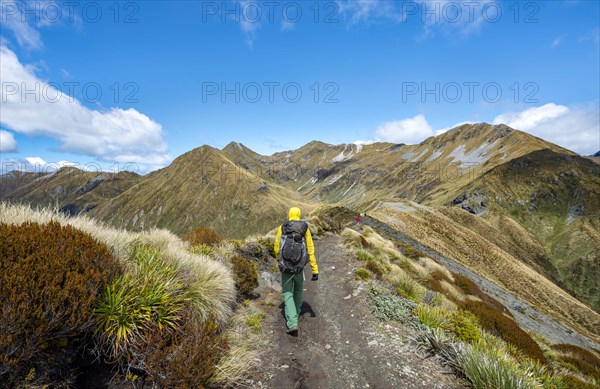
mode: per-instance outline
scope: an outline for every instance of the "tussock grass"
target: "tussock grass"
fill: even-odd
[[[374,257],[369,251],[362,249],[358,249],[355,251],[355,255],[358,261],[367,261],[372,260],[375,258]]]
[[[404,297],[415,302],[419,302],[425,293],[425,288],[420,285],[420,284],[409,277],[405,277],[399,276],[395,284],[396,291],[399,296]]]
[[[362,243],[365,241],[361,240],[362,235],[358,232],[350,228],[344,228],[341,233],[340,235],[344,243],[357,247],[362,248],[367,247]]]
[[[371,273],[367,270],[362,268],[355,270],[355,278],[359,280],[366,281],[371,277]]]

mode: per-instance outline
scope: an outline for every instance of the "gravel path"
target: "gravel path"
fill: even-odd
[[[284,388],[429,388],[464,388],[461,382],[433,359],[426,359],[416,351],[409,338],[416,335],[413,329],[398,323],[382,323],[373,317],[364,298],[366,284],[354,280],[353,270],[357,267],[357,260],[342,247],[337,236],[329,236],[317,242],[317,257],[320,269],[320,279],[316,282],[310,282],[310,269],[306,268],[305,293],[298,337],[286,335],[280,293],[263,289],[261,298],[277,302],[272,308],[265,328],[270,337],[270,348],[263,359],[264,367],[258,378],[251,383],[253,387]]]

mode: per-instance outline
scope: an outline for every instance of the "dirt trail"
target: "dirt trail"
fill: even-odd
[[[320,279],[315,282],[310,281],[310,268],[305,269],[306,276],[304,297],[298,337],[286,335],[280,293],[264,288],[261,297],[277,303],[271,308],[269,319],[265,319],[265,330],[270,337],[269,348],[262,360],[263,370],[251,383],[252,387],[284,388],[456,388],[463,387],[459,381],[433,359],[424,359],[414,348],[409,338],[415,335],[414,330],[400,324],[392,325],[378,322],[372,315],[364,298],[365,284],[354,280],[353,271],[358,265],[356,259],[341,246],[338,236],[329,236],[315,243],[320,270]]]

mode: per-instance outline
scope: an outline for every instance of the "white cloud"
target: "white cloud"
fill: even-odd
[[[503,123],[511,127],[531,134],[583,155],[595,153],[600,149],[600,108],[597,101],[589,104],[575,105],[569,107],[552,103],[518,112],[505,113],[496,117],[492,123],[496,124]]]
[[[589,31],[583,35],[579,38],[579,42],[583,42],[590,41],[596,44],[600,43],[600,27],[597,27]]]
[[[418,143],[431,136],[436,135],[433,129],[429,124],[423,115],[420,114],[415,117],[401,120],[394,120],[382,124],[375,130],[376,136],[385,141],[397,143],[413,144]]]
[[[360,23],[403,23],[418,20],[423,26],[423,30],[417,38],[421,40],[434,37],[438,32],[449,38],[463,38],[478,31],[486,23],[495,23],[500,19],[501,13],[500,5],[494,0],[486,0],[479,2],[461,2],[450,0],[425,0],[403,1],[377,0],[338,0],[339,12],[345,19],[346,23],[350,26]]]
[[[246,0],[237,2],[240,6],[240,15],[234,16],[231,17],[239,17],[239,24],[245,38],[245,42],[248,47],[252,48],[256,39],[256,32],[260,26],[260,20],[262,16],[263,18],[261,4],[253,1]]]
[[[47,162],[43,159],[39,157],[26,157],[25,160],[31,165],[38,165],[42,166],[47,165]]]
[[[16,151],[17,147],[17,144],[12,133],[9,132],[4,130],[0,130],[0,152],[12,152]]]
[[[551,46],[552,50],[553,49],[557,47],[561,44],[561,38],[555,38],[552,43]]]
[[[163,138],[161,125],[134,109],[125,110],[118,108],[113,108],[107,111],[100,111],[87,108],[77,100],[58,91],[36,76],[34,70],[20,63],[15,53],[5,47],[0,47],[1,62],[0,69],[2,88],[2,114],[0,121],[6,127],[14,131],[30,135],[44,135],[60,141],[60,150],[94,156],[102,161],[111,161],[123,163],[131,162],[146,165],[154,168],[163,166],[170,161],[166,144]],[[21,93],[26,91],[37,90],[36,95]]]
[[[337,2],[340,15],[345,15],[347,24],[351,26],[363,22],[371,22],[388,21],[396,23],[401,22],[405,20],[400,9],[397,8],[393,1],[387,0],[340,0]]]
[[[13,33],[18,44],[22,47],[32,50],[41,49],[43,45],[39,31],[34,24],[30,24],[30,19],[36,19],[36,15],[28,15],[22,11],[27,10],[28,13],[30,9],[35,11],[36,7],[32,4],[30,5],[26,2],[6,0],[2,0],[0,7],[0,25]]]
[[[569,110],[566,106],[550,103],[545,105],[528,109],[520,112],[511,112],[498,115],[494,120],[494,124],[503,123],[511,127],[524,131],[528,131],[536,127],[547,120],[553,119],[565,113]]]

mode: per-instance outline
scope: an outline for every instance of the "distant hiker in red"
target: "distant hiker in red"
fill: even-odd
[[[356,215],[356,223],[357,225],[360,224],[361,220],[361,218],[359,214],[357,217]]]

